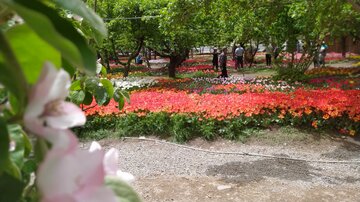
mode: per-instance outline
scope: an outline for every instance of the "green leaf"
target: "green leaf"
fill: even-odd
[[[77,91],[82,89],[81,84],[81,80],[77,80],[73,82],[72,83],[69,89],[71,90],[69,91]]]
[[[49,149],[49,147],[47,143],[44,139],[40,138],[37,138],[36,142],[35,143],[34,150],[35,158],[37,162],[42,162],[44,160],[45,156]]]
[[[6,202],[15,201],[19,201],[19,200],[22,195],[23,190],[25,186],[22,181],[6,173],[4,173],[0,175],[0,188],[1,192],[0,197],[0,202]]]
[[[9,151],[10,139],[6,123],[3,119],[0,118],[0,132],[1,130],[0,137],[0,173],[4,170],[6,166],[9,162]]]
[[[16,146],[15,149],[15,150],[10,152],[10,157],[13,163],[14,162],[17,166],[17,167],[21,169],[23,165],[24,159],[27,153],[29,153],[29,150],[31,150],[31,145],[26,135],[22,129],[20,125],[9,125],[8,128],[10,135],[11,141],[14,141]]]
[[[61,52],[63,57],[70,63],[81,70],[85,70],[88,74],[93,74],[96,69],[96,57],[94,51],[89,48],[85,39],[73,26],[70,22],[60,17],[55,9],[46,6],[43,2],[39,1],[17,0],[3,0],[4,3],[19,14],[34,31],[43,39]]]
[[[92,93],[95,94],[95,92],[99,85],[99,81],[100,82],[98,78],[94,77],[89,77],[91,78],[87,78],[84,82],[85,90],[87,90],[87,91]]]
[[[22,170],[24,172],[27,174],[31,174],[31,173],[36,171],[37,167],[37,165],[35,161],[31,159],[32,160],[28,160],[25,162],[24,163]]]
[[[105,77],[106,77],[107,73],[106,67],[102,66],[101,73],[102,76]]]
[[[119,110],[123,109],[124,105],[125,105],[125,101],[123,97],[122,96],[120,100],[119,98],[118,104],[118,108]]]
[[[20,103],[19,103],[17,98],[12,94],[10,92],[9,97],[9,102],[11,107],[10,111],[12,112],[10,113],[17,114],[19,111],[20,113],[20,111],[23,106],[20,106]]]
[[[122,95],[123,95],[126,100],[127,103],[130,103],[130,96],[128,92],[126,91],[120,91]]]
[[[94,96],[97,103],[97,104],[101,106],[105,103],[106,103],[106,102],[109,97],[109,96],[105,88],[101,87],[98,87],[95,91],[95,92]]]
[[[61,58],[59,52],[47,43],[37,36],[35,32],[31,30],[28,26],[24,24],[25,25],[16,26],[6,32],[6,35],[9,40],[11,46],[22,68],[25,75],[27,81],[31,84],[36,82],[40,74],[43,67],[45,61],[51,61],[55,66],[59,67],[61,64]]]
[[[0,83],[7,88],[10,92],[16,99],[19,104],[18,111],[22,111],[24,105],[26,101],[25,100],[27,90],[27,86],[26,79],[24,75],[13,51],[7,39],[4,34],[0,32],[0,73],[1,71],[0,78]]]
[[[70,98],[72,102],[79,105],[80,104],[82,104],[85,98],[85,92],[83,91],[71,91],[70,94]]]
[[[124,99],[122,94],[121,94],[119,89],[117,89],[114,93],[113,97],[116,102],[118,102],[122,99]]]
[[[62,61],[61,67],[63,67],[63,69],[69,73],[70,77],[73,77],[74,76],[76,72],[76,68],[75,68],[63,57],[62,56],[61,63]]]
[[[0,132],[1,130],[0,137],[0,174],[4,174],[5,172],[14,177],[19,179],[21,178],[21,174],[19,169],[14,164],[10,159],[10,154],[9,150],[10,146],[10,139],[8,129],[5,121],[1,118],[0,119]]]
[[[90,105],[92,103],[93,99],[93,95],[89,92],[85,92],[85,97],[83,101],[83,104],[86,105]]]
[[[134,190],[134,189],[125,182],[122,181],[117,178],[113,177],[107,177],[106,176],[105,181],[106,186],[112,189],[118,198],[120,202],[141,202],[141,200],[137,193]]]
[[[120,111],[124,106],[125,104],[125,100],[124,95],[123,95],[121,90],[117,89],[115,92],[113,97],[116,102],[118,102],[118,107]]]
[[[66,0],[53,0],[55,3],[63,8],[72,12],[84,18],[84,20],[88,22],[91,27],[92,25],[93,31],[96,31],[101,34],[104,39],[107,35],[107,30],[105,25],[102,19],[91,9],[82,1],[80,0],[70,0],[72,1]]]
[[[100,83],[101,82],[103,86],[106,90],[111,100],[112,96],[113,98],[114,92],[114,88],[112,82],[107,79],[100,79]]]
[[[101,80],[95,77],[89,77],[91,78],[87,78],[84,83],[85,87],[85,90],[93,94],[98,105],[102,105],[107,102],[107,100],[111,98],[108,93],[107,91],[108,89],[110,93],[111,91],[111,89],[112,85],[110,81],[111,86],[111,87],[110,87],[108,82],[104,82],[106,87],[105,89],[104,84],[102,84]],[[112,92],[113,94],[113,91]]]

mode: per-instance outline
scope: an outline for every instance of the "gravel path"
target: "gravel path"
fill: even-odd
[[[131,173],[136,176],[137,180],[134,184],[135,188],[146,201],[252,201],[286,201],[290,200],[301,201],[360,201],[360,163],[323,163],[300,161],[290,161],[281,159],[246,156],[234,154],[217,154],[184,148],[159,142],[139,140],[104,140],[100,142],[106,149],[114,147],[120,150],[120,168]],[[314,161],[360,161],[360,146],[341,142],[330,142],[292,146],[288,145],[276,146],[269,146],[251,145],[221,140],[210,142],[195,140],[186,145],[196,148],[214,151],[227,152],[237,152],[256,153],[284,157],[299,158]],[[88,148],[90,143],[84,143],[83,147]]]

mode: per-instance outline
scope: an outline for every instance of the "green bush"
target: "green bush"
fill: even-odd
[[[293,67],[283,66],[278,66],[274,69],[276,70],[276,75],[274,76],[273,77],[274,80],[281,80],[286,81],[289,83],[293,83],[297,81],[303,81],[308,79],[308,76],[304,74],[306,69]]]
[[[324,120],[321,113],[308,115],[305,114],[301,117],[294,117],[289,114],[284,114],[282,118],[279,118],[279,113],[256,115],[249,117],[242,115],[232,119],[219,120],[213,119],[204,119],[201,117],[189,114],[170,114],[162,112],[160,113],[148,113],[142,116],[132,113],[125,116],[106,116],[102,117],[98,116],[89,117],[86,125],[75,129],[76,134],[81,138],[86,139],[100,139],[108,137],[143,136],[155,135],[164,138],[170,137],[177,142],[184,142],[192,139],[196,137],[201,137],[207,140],[212,140],[217,137],[221,137],[233,140],[244,141],[253,134],[248,131],[268,128],[274,125],[281,126],[289,126],[307,128],[312,128],[313,121],[316,120],[318,130],[330,130],[334,131],[342,129],[360,131],[360,123],[351,121],[345,115],[338,118],[331,118]]]

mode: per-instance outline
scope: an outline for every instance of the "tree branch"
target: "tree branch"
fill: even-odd
[[[356,11],[360,11],[360,3],[358,3],[353,0],[347,0],[347,2],[351,4]]]

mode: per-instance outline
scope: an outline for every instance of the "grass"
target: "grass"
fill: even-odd
[[[244,141],[247,142],[252,142],[264,144],[269,145],[279,145],[288,144],[292,145],[297,144],[305,144],[317,142],[327,136],[330,136],[330,133],[325,131],[317,131],[309,129],[298,128],[290,126],[285,126],[281,127],[272,127],[271,129],[259,130],[248,130],[249,134],[249,138]]]

